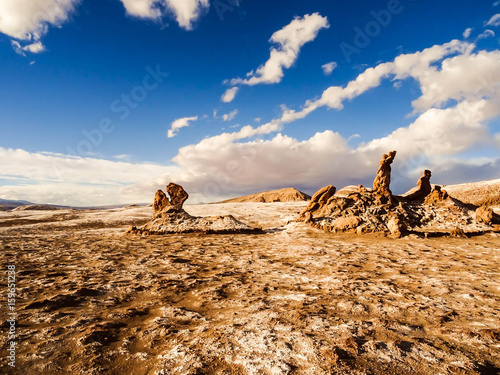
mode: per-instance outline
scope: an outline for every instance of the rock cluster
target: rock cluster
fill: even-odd
[[[298,220],[317,228],[332,232],[351,232],[360,234],[369,233],[383,233],[395,237],[399,237],[412,233],[435,234],[472,233],[485,232],[493,230],[493,225],[500,222],[492,210],[474,207],[463,203],[449,196],[447,192],[437,185],[433,190],[430,183],[431,171],[425,170],[418,182],[416,191],[407,197],[393,195],[390,189],[391,173],[391,165],[396,155],[396,150],[383,156],[372,189],[366,188],[360,185],[356,190],[352,187],[342,189],[342,194],[336,194],[336,187],[329,185],[319,190],[313,197],[310,203],[299,216]]]
[[[142,227],[132,227],[126,232],[131,234],[152,235],[161,235],[181,233],[216,233],[220,234],[225,233],[262,233],[260,229],[253,228],[243,223],[232,216],[198,217],[192,216],[183,209],[183,205],[189,196],[182,186],[170,182],[166,189],[169,197],[161,190],[156,191],[153,206],[154,214],[152,219]]]

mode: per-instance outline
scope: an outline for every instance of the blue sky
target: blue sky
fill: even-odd
[[[2,81],[2,99],[0,103],[0,198],[25,199],[37,202],[80,205],[150,201],[150,195],[170,181],[185,184],[194,201],[207,201],[267,189],[292,186],[311,192],[324,185],[371,184],[381,154],[394,147],[399,153],[395,167],[401,170],[393,185],[397,193],[414,185],[424,167],[434,170],[433,183],[451,183],[500,178],[500,142],[499,115],[493,108],[499,103],[499,44],[500,6],[492,1],[315,1],[149,0],[58,1],[6,0],[0,6],[0,77]],[[233,87],[237,92],[233,100],[224,100],[224,93]],[[355,90],[338,91],[349,87],[355,81]],[[321,68],[330,62],[331,72]],[[408,63],[397,63],[405,55]],[[375,81],[365,86],[375,73]]]

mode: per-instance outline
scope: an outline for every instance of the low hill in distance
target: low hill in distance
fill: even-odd
[[[495,206],[500,205],[500,178],[495,180],[491,180],[479,182],[444,186],[443,187],[451,196],[469,204],[473,204],[479,206],[487,205],[488,206]]]
[[[2,199],[0,197],[0,206],[8,210],[14,209],[14,208],[25,205],[29,205],[33,204],[33,203],[26,201],[21,201]]]
[[[310,200],[312,197],[294,188],[285,188],[279,190],[267,191],[255,194],[245,196],[224,201],[217,203],[244,203],[251,202],[264,203],[283,202],[306,201]]]

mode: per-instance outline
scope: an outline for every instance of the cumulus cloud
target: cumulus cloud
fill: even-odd
[[[235,98],[236,95],[239,90],[239,88],[237,87],[234,87],[227,89],[225,93],[223,94],[221,98],[222,102],[227,103],[228,103],[232,102]]]
[[[193,23],[198,20],[201,15],[208,9],[210,5],[209,0],[121,0],[128,14],[136,17],[157,20],[163,17],[168,13],[173,15],[180,27],[189,30],[193,30]]]
[[[223,121],[225,121],[225,122],[233,120],[237,115],[239,113],[237,109],[234,110],[227,114],[225,114],[221,117],[223,117]]]
[[[40,41],[47,32],[50,26],[60,27],[67,20],[80,0],[2,0],[0,3],[0,32],[9,36],[17,40],[13,45],[14,49],[19,53],[24,54],[24,52],[38,53],[46,50]],[[28,43],[23,47],[19,41]]]
[[[87,206],[85,205],[139,202],[147,202],[152,199],[149,193],[127,194],[122,191],[124,186],[137,183],[146,180],[152,180],[177,171],[177,167],[162,166],[151,163],[136,163],[118,162],[100,159],[76,157],[60,154],[43,152],[39,153],[33,153],[18,149],[8,149],[0,147],[0,158],[4,161],[0,166],[0,179],[5,181],[0,188],[0,197],[7,199],[24,199],[33,202]]]
[[[495,14],[495,15],[491,17],[489,21],[485,22],[485,26],[492,26],[496,27],[500,26],[500,14]]]
[[[277,47],[272,47],[269,60],[254,71],[248,72],[245,79],[239,78],[235,78],[228,81],[231,86],[241,85],[247,85],[251,86],[261,84],[272,84],[281,82],[284,76],[284,69],[290,68],[297,59],[301,49],[305,44],[314,40],[321,29],[329,27],[328,21],[326,17],[322,17],[319,13],[314,13],[300,18],[295,18],[292,22],[273,34],[270,39],[270,42],[277,45]],[[234,90],[234,95],[227,97],[233,99],[236,92]],[[227,91],[224,97],[229,93]]]
[[[338,65],[337,64],[336,62],[332,62],[322,65],[322,69],[324,74],[327,75],[331,75],[334,69],[336,69]]]
[[[198,120],[198,116],[194,116],[196,117],[188,117],[177,119],[176,120],[172,122],[171,127],[168,131],[167,133],[167,137],[170,138],[175,137],[178,133],[179,130],[184,127],[188,127],[190,124],[190,122],[196,121]]]
[[[473,28],[467,28],[463,33],[463,37],[466,39],[468,39],[470,36],[473,30]]]

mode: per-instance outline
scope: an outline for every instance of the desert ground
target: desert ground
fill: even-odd
[[[7,333],[9,326],[2,318],[0,373],[5,374],[407,374],[497,374],[500,370],[500,235],[491,234],[470,238],[422,238],[411,236],[396,240],[383,237],[329,234],[292,221],[308,202],[220,204],[185,206],[187,213],[200,216],[232,214],[241,221],[265,229],[265,234],[210,235],[196,234],[157,236],[125,235],[128,226],[144,224],[152,215],[151,207],[131,207],[109,210],[68,210],[0,212],[2,315],[6,312],[7,266],[14,264],[17,272],[17,345],[15,370],[7,364]]]

